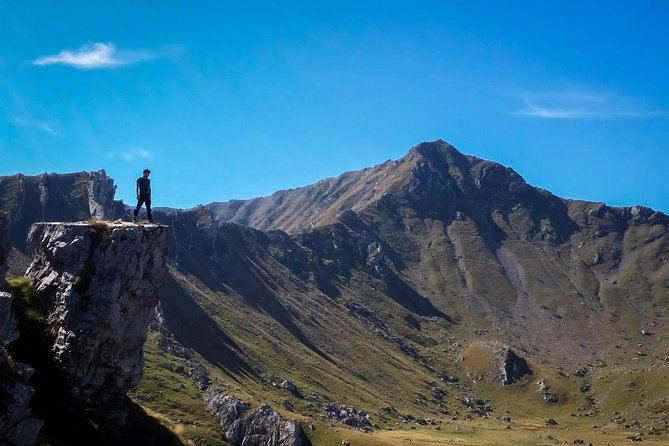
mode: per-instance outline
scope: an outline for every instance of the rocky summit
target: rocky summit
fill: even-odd
[[[485,444],[623,443],[634,437],[656,445],[669,440],[669,343],[669,216],[643,206],[611,207],[603,203],[566,199],[529,184],[511,168],[462,153],[440,140],[416,145],[402,158],[265,197],[211,204],[188,210],[162,208],[154,212],[155,220],[169,226],[169,231],[117,223],[106,225],[36,225],[31,232],[30,245],[36,247],[29,273],[40,295],[56,305],[48,311],[58,369],[72,382],[71,394],[91,409],[98,402],[113,416],[116,398],[137,383],[128,395],[135,404],[158,417],[175,436],[175,444],[266,444],[381,445],[407,442]],[[169,247],[157,319],[143,344],[145,363],[143,378],[137,384],[138,357],[144,338],[129,316],[148,323],[160,279],[154,270],[160,244],[138,242],[155,236]],[[17,181],[7,176],[0,194],[13,234],[27,233],[31,223],[43,217],[23,212],[19,195],[7,195],[6,185]],[[12,239],[11,272],[30,255],[27,246]],[[67,221],[92,210],[69,207]],[[78,356],[93,361],[86,368],[73,365]],[[136,439],[155,433],[144,424]],[[130,219],[127,209],[114,217]],[[61,193],[78,195],[65,186]],[[148,276],[153,288],[143,288]]]

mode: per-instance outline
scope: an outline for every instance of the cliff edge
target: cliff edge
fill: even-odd
[[[66,384],[69,395],[85,410],[101,417],[118,422],[124,422],[128,412],[125,402],[126,393],[140,382],[143,370],[143,346],[147,336],[148,325],[154,317],[159,298],[158,292],[166,280],[167,228],[159,225],[142,226],[120,223],[79,223],[36,223],[31,228],[28,240],[33,259],[27,273],[42,301],[50,302],[46,317],[48,330],[53,339],[52,360]]]

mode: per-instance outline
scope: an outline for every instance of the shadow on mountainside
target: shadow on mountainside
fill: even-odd
[[[237,254],[237,261],[229,263],[232,269],[226,271],[224,283],[241,295],[252,308],[263,311],[279,323],[304,345],[319,356],[329,362],[333,362],[331,358],[312,343],[295,323],[290,313],[282,304],[266,283],[267,275],[251,258],[243,254]]]
[[[54,400],[52,407],[46,412],[35,410],[35,416],[47,418],[44,426],[35,444],[39,445],[60,446],[83,446],[94,445],[103,446],[132,445],[155,446],[184,446],[185,444],[179,437],[156,419],[147,414],[142,407],[127,398],[126,403],[130,411],[125,424],[121,426],[106,421],[91,418],[82,412],[76,410],[64,400]]]
[[[238,353],[241,349],[193,299],[170,274],[161,293],[161,305],[166,325],[178,342],[193,349],[209,362],[233,377],[241,375],[256,377],[256,373],[241,357]]]
[[[453,322],[452,318],[434,306],[431,302],[394,274],[389,274],[386,279],[386,283],[388,288],[387,294],[401,306],[410,311],[421,316],[428,317],[438,317],[446,320],[449,322]]]

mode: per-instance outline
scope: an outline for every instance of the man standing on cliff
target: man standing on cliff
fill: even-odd
[[[133,222],[137,222],[137,218],[142,205],[145,204],[146,206],[148,221],[153,224],[151,208],[151,189],[149,177],[151,172],[148,168],[143,171],[143,176],[138,178],[136,184],[136,191],[138,202],[134,213]]]

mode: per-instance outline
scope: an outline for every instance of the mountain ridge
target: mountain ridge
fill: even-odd
[[[339,211],[347,209],[358,211],[372,204],[385,194],[392,191],[393,186],[405,186],[421,175],[421,169],[436,167],[433,172],[441,173],[453,171],[456,181],[461,178],[463,190],[467,192],[487,185],[488,189],[482,192],[488,192],[502,180],[508,180],[509,192],[517,194],[530,190],[539,194],[569,203],[588,202],[584,200],[575,200],[558,197],[546,190],[528,185],[523,178],[512,169],[498,163],[463,154],[450,144],[442,140],[417,144],[400,160],[388,160],[373,167],[348,172],[302,187],[278,191],[268,196],[250,199],[211,203],[205,206],[213,211],[217,219],[248,225],[262,230],[281,229],[293,234],[332,222]],[[647,213],[650,208],[636,206],[610,207],[624,214],[634,208],[642,209]],[[371,182],[376,182],[370,189],[364,190]],[[393,178],[378,179],[393,173]],[[407,179],[407,172],[412,178]],[[348,190],[354,188],[353,194]]]
[[[319,428],[306,434],[315,441],[332,430],[330,423],[347,423],[360,429],[397,428],[393,423],[403,419],[437,419],[446,426],[450,418],[487,417],[505,411],[532,425],[534,417],[602,416],[603,412],[621,411],[664,432],[662,416],[651,410],[669,395],[663,386],[651,397],[620,399],[619,392],[627,392],[620,375],[639,383],[667,376],[669,321],[669,217],[645,207],[613,208],[600,203],[563,199],[526,183],[513,169],[461,153],[443,141],[415,145],[405,157],[301,188],[239,203],[230,209],[201,206],[188,210],[156,209],[154,219],[169,226],[169,278],[161,293],[162,325],[209,374],[216,386],[259,407],[269,400],[288,418],[307,419]],[[199,422],[192,414],[207,410],[202,404],[180,402],[178,388],[166,392],[178,382],[193,396],[200,392],[187,378],[193,362],[162,348],[156,336],[147,341],[147,376],[134,395],[147,407],[169,418]],[[299,390],[295,395],[274,384],[288,380]],[[527,368],[533,373],[510,378],[505,374]],[[372,424],[350,414],[371,413]],[[472,404],[474,400],[487,400],[490,411]],[[216,432],[207,431],[208,442],[215,444]],[[205,435],[195,426],[186,430]],[[322,444],[341,444],[340,438]],[[350,415],[338,419],[340,409]]]

